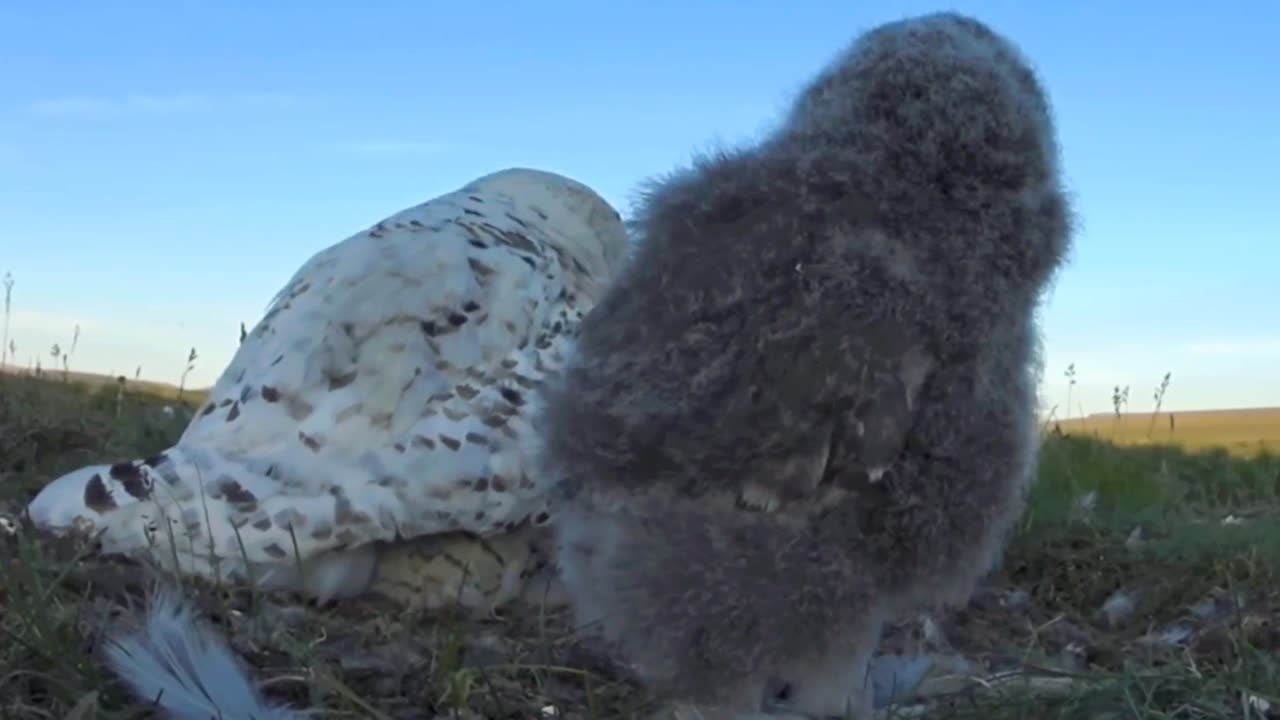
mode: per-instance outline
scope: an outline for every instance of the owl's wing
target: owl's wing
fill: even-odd
[[[848,387],[843,395],[843,408],[837,409],[833,465],[850,464],[859,472],[864,472],[874,482],[902,452],[915,419],[916,401],[927,378],[934,367],[934,360],[900,323],[885,319],[877,319],[863,324],[849,345],[842,375],[847,378],[858,377],[857,383]],[[841,453],[839,436],[848,438]]]
[[[908,326],[890,317],[847,317],[843,329],[818,332],[809,322],[770,329],[758,340],[765,386],[751,391],[772,395],[769,413],[781,413],[784,422],[806,422],[806,431],[776,435],[777,446],[757,448],[761,458],[759,480],[743,486],[741,499],[747,506],[769,509],[781,502],[816,498],[833,490],[852,490],[865,483],[877,481],[904,449],[915,418],[916,399],[935,362]],[[730,414],[744,422],[755,422],[750,393],[746,393]],[[821,422],[813,423],[815,409]]]
[[[313,256],[292,278],[242,344],[176,445],[147,460],[85,468],[52,481],[30,504],[32,518],[48,528],[86,523],[101,533],[104,552],[130,552],[148,548],[157,561],[200,574],[243,574],[245,565],[271,567],[369,543],[457,530],[488,534],[527,520],[547,520],[544,480],[530,471],[525,451],[538,384],[560,367],[578,324],[607,279],[564,249],[563,234],[585,229],[557,227],[565,220],[520,197],[519,182],[501,188],[470,186],[401,212]],[[527,182],[544,184],[535,194],[545,202],[547,174],[533,174]],[[623,234],[615,212],[604,231]]]

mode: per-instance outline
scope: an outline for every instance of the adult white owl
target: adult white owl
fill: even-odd
[[[294,590],[321,600],[355,596],[371,590],[423,605],[497,606],[518,595],[532,566],[540,527],[548,522],[548,483],[531,469],[530,450],[538,394],[531,391],[560,368],[581,321],[628,256],[626,235],[618,213],[594,191],[570,178],[532,169],[508,169],[476,179],[458,190],[396,214],[312,256],[288,283],[245,339],[176,445],[148,459],[82,468],[51,481],[28,505],[35,526],[57,531],[78,528],[100,534],[101,552],[141,555],[182,574],[254,583],[266,589]]]

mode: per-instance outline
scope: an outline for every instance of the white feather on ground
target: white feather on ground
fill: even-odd
[[[108,667],[126,682],[136,697],[162,710],[168,720],[300,720],[308,715],[281,704],[268,702],[254,686],[243,666],[222,638],[204,625],[177,591],[164,591],[151,600],[141,629],[128,636],[108,639],[103,653]]]

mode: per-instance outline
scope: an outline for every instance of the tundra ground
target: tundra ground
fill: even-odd
[[[1264,439],[1280,437],[1280,428],[1263,423],[1246,439],[1234,422],[1229,448],[1196,441],[1193,422],[1160,439],[1184,445],[1112,444],[1103,420],[1098,428],[1046,432],[1038,481],[1005,562],[966,608],[933,618],[905,620],[886,637],[885,651],[924,649],[943,659],[920,688],[928,702],[888,712],[943,718],[1171,719],[1280,717],[1280,581],[1280,458],[1261,450]],[[509,616],[480,622],[442,615],[407,614],[369,600],[319,609],[276,597],[186,582],[206,616],[226,634],[271,695],[317,711],[317,718],[623,718],[644,716],[648,704],[626,681],[577,662],[566,618]],[[0,535],[0,718],[124,718],[150,717],[101,666],[95,653],[105,632],[117,628],[152,582],[150,571],[132,562],[88,556],[82,547],[21,529]],[[0,510],[12,518],[48,478],[85,464],[147,456],[176,440],[191,413],[189,404],[126,385],[86,386],[53,376],[0,375]]]

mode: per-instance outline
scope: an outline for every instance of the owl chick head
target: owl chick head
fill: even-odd
[[[967,281],[990,276],[993,271],[1029,289],[1038,289],[1060,264],[1068,245],[1069,208],[1059,188],[1057,143],[1047,96],[1031,67],[1012,44],[978,21],[955,13],[936,13],[879,25],[858,38],[800,92],[782,128],[781,139],[815,151],[812,163],[840,176],[856,174],[858,184],[875,200],[880,213],[896,221],[901,234],[915,234],[916,251],[948,266]]]

